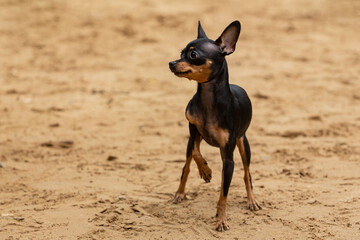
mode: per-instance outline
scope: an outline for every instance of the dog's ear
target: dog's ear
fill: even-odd
[[[220,47],[220,48],[225,55],[228,55],[234,52],[235,50],[236,43],[240,34],[241,29],[241,25],[239,21],[234,21],[225,29],[221,35],[216,41],[217,45],[221,46]]]
[[[200,21],[198,21],[198,34],[197,38],[199,39],[200,38],[207,38],[207,37],[201,25]]]

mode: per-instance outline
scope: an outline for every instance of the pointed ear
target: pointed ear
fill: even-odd
[[[241,29],[241,25],[239,21],[234,21],[225,29],[221,35],[216,41],[217,45],[218,44],[225,55],[228,55],[234,52],[235,50],[236,43],[240,34]]]
[[[207,37],[201,25],[200,21],[198,21],[198,34],[197,38],[199,39],[200,38],[207,38]]]

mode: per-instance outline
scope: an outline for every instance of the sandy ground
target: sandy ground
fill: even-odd
[[[0,163],[0,239],[301,239],[360,239],[360,234],[360,2],[355,0],[321,1],[189,1],[115,1],[44,1],[0,0]],[[202,151],[213,171],[213,181],[207,184],[200,178],[193,162],[187,186],[188,200],[177,205],[170,204],[178,185],[184,161],[188,132],[184,111],[185,106],[196,90],[196,83],[174,77],[168,69],[168,62],[177,59],[182,48],[196,36],[196,28],[199,18],[209,38],[215,39],[229,23],[236,19],[242,22],[242,30],[235,54],[228,57],[231,81],[245,88],[253,101],[254,115],[248,134],[253,157],[251,166],[255,196],[264,209],[255,213],[247,210],[242,166],[239,153],[235,153],[235,172],[229,193],[228,208],[230,231],[221,234],[215,231],[215,213],[220,187],[221,162],[218,149],[202,144]]]

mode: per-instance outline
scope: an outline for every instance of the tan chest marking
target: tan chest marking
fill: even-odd
[[[186,113],[186,117],[189,122],[197,127],[201,135],[205,138],[208,137],[201,131],[205,130],[208,134],[208,136],[216,140],[221,147],[224,147],[228,141],[229,137],[229,131],[220,127],[216,124],[209,124],[203,125],[203,120],[195,115],[191,115],[187,110]]]
[[[186,117],[188,121],[192,124],[196,125],[200,125],[202,121],[201,120],[200,118],[194,115],[192,115],[188,112],[190,111],[186,111]]]
[[[220,147],[225,147],[226,143],[227,143],[229,138],[229,134],[228,130],[221,128],[216,124],[209,124],[205,127],[211,137],[215,139],[219,143]]]

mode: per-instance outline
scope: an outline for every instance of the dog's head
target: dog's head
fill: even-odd
[[[169,63],[170,70],[178,77],[184,77],[190,80],[194,80],[200,83],[206,82],[216,76],[218,72],[222,69],[226,55],[233,53],[241,30],[241,26],[239,21],[234,21],[227,27],[216,41],[208,39],[199,21],[198,26],[198,37],[187,45],[181,52],[180,59],[170,62]]]

